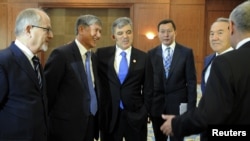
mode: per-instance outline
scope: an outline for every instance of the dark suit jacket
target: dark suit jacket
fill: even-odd
[[[116,72],[114,68],[114,62],[116,46],[111,46],[109,47],[99,48],[96,53],[99,61],[98,66],[100,80],[104,83],[102,83],[101,100],[102,106],[100,106],[104,108],[102,115],[102,121],[104,125],[104,130],[109,130],[111,133],[114,129],[115,125],[117,121],[119,109],[119,102],[121,98],[124,106],[124,109],[127,113],[128,121],[132,127],[139,129],[147,124],[147,120],[148,114],[147,110],[150,106],[150,94],[152,94],[152,79],[150,80],[152,77],[151,73],[147,66],[146,57],[147,59],[146,53],[143,52],[133,47],[131,51],[130,64],[127,76],[121,85]]]
[[[45,76],[47,81],[48,95],[49,114],[50,136],[51,140],[70,141],[77,141],[81,140],[85,137],[86,129],[88,121],[90,114],[90,96],[88,90],[87,78],[84,67],[80,52],[74,40],[73,42],[70,43],[61,47],[55,49],[51,54],[45,66]],[[95,81],[95,87],[98,95],[98,86],[99,81],[97,76],[96,63],[96,59],[94,54],[92,54],[92,60],[93,70]],[[96,130],[96,131],[98,135],[98,130]]]
[[[28,59],[20,49],[13,42],[9,47],[5,49],[0,52],[0,140],[9,141],[7,140],[24,141],[47,141],[47,100],[45,92],[46,86],[45,81],[43,81],[43,88],[44,89],[40,90],[37,76],[31,64]],[[43,77],[43,73],[41,70],[42,75]]]
[[[179,107],[180,103],[188,103],[188,110],[194,108],[196,105],[197,92],[196,88],[197,83],[196,78],[196,72],[194,62],[194,58],[193,54],[192,49],[187,48],[177,43],[176,44],[170,69],[168,79],[166,79],[162,56],[162,49],[161,45],[158,46],[152,49],[148,52],[151,63],[153,67],[154,87],[154,95],[152,98],[152,102],[151,115],[155,117],[161,117],[161,114],[165,113],[168,114],[172,114],[179,115]]]
[[[205,93],[202,97],[197,108],[192,111],[187,113],[182,116],[174,118],[172,121],[172,128],[174,135],[179,136],[193,134],[201,132],[206,129],[210,125],[228,125],[232,127],[235,125],[241,125],[241,124],[250,126],[250,108],[249,104],[250,98],[250,67],[249,63],[250,49],[250,42],[247,42],[238,49],[219,56],[214,59],[213,64],[211,68],[209,79],[207,83]]]
[[[216,54],[214,53],[212,54],[211,54],[206,57],[205,57],[204,61],[204,65],[202,73],[201,84],[201,89],[203,95],[205,91],[205,73],[208,67],[211,63],[214,58],[215,58]]]
[[[211,54],[205,57],[204,62],[204,66],[202,71],[201,84],[201,91],[203,95],[205,91],[206,82],[205,84],[205,74],[208,67],[212,62],[212,60],[216,57],[216,53],[212,53],[214,54]],[[208,131],[203,132],[200,136],[200,141],[207,141],[208,139]]]

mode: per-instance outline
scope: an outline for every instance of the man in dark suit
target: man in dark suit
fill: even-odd
[[[8,47],[0,52],[0,140],[3,141],[47,141],[47,134],[48,130],[47,123],[47,103],[45,79],[43,73],[41,66],[38,65],[38,74],[35,72],[35,68],[32,59],[38,53],[47,50],[49,40],[53,39],[53,34],[51,30],[51,26],[50,19],[46,13],[40,9],[33,8],[29,8],[20,12],[17,17],[15,30],[16,40]]]
[[[192,49],[183,46],[175,42],[176,32],[176,27],[173,21],[169,19],[159,21],[158,28],[158,36],[162,44],[152,49],[148,52],[151,63],[153,67],[154,85],[154,93],[152,98],[151,118],[155,137],[156,141],[166,141],[168,137],[163,134],[160,130],[160,126],[165,122],[161,117],[162,114],[173,114],[177,115],[180,114],[180,109],[181,103],[187,104],[187,110],[195,109],[196,103],[197,94],[196,87],[197,83],[196,78],[196,73],[193,54]],[[171,136],[170,141],[179,140],[183,140],[183,138],[172,138]],[[170,59],[168,59],[168,52],[170,56]],[[167,52],[164,51],[168,48]]]
[[[209,77],[211,67],[213,59],[217,56],[228,52],[233,50],[233,49],[230,44],[229,33],[229,22],[228,18],[218,18],[212,25],[210,31],[210,38],[209,36],[210,45],[214,53],[211,54],[205,57],[204,62],[204,68],[202,72],[202,77],[201,86],[202,94],[206,93],[205,92],[205,86]],[[200,140],[203,141],[207,141],[208,139],[207,134],[208,134],[207,132],[203,132],[200,137]]]
[[[199,133],[207,129],[209,130],[211,140],[223,140],[223,135],[219,137],[213,136],[211,135],[213,127],[224,133],[231,131],[239,131],[244,134],[250,128],[250,108],[249,104],[250,98],[250,67],[249,63],[250,49],[250,24],[249,20],[250,14],[250,1],[246,1],[235,8],[231,13],[229,19],[230,38],[231,46],[237,50],[235,50],[219,56],[214,59],[211,69],[209,78],[206,87],[205,93],[202,97],[197,108],[180,116],[167,115],[163,115],[163,117],[166,121],[161,128],[162,132],[167,135],[184,136]],[[247,134],[242,136],[238,134],[233,138],[236,140],[249,140],[249,135]],[[231,133],[228,137],[232,137]],[[246,130],[244,124],[247,128]]]
[[[221,55],[228,52],[228,51],[232,51],[233,49],[230,44],[229,33],[229,22],[228,18],[218,18],[211,26],[210,33],[209,42],[210,40],[210,45],[214,53],[211,54],[205,57],[204,62],[204,67],[202,73],[202,78],[201,85],[202,95],[205,91],[205,86],[210,73],[211,65],[213,60],[216,56]]]
[[[98,125],[98,105],[99,81],[97,75],[96,57],[90,50],[96,46],[96,41],[100,39],[101,37],[102,24],[100,19],[93,15],[84,15],[78,17],[75,27],[76,39],[70,43],[57,48],[52,52],[45,66],[45,75],[47,82],[49,114],[49,127],[50,131],[49,138],[52,141],[93,141],[95,137],[97,139],[99,134]],[[87,54],[91,53],[91,60],[89,63]],[[90,62],[90,75],[87,74]]]
[[[96,53],[99,61],[98,66],[100,80],[103,82],[101,94],[101,104],[104,109],[102,114],[102,118],[103,126],[101,132],[101,141],[122,141],[124,137],[126,141],[147,141],[147,126],[148,110],[150,106],[150,94],[152,94],[152,79],[150,79],[152,76],[150,70],[147,70],[146,53],[137,49],[132,46],[133,40],[133,31],[132,22],[130,18],[124,17],[120,17],[113,22],[112,27],[112,36],[116,43],[116,45],[114,46],[99,48]],[[126,68],[121,68],[123,65],[119,63],[124,59]],[[120,55],[122,53],[126,53],[126,56],[124,58]]]

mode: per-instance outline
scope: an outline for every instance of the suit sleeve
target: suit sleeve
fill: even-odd
[[[187,58],[186,69],[186,73],[185,77],[186,76],[188,91],[188,110],[193,109],[195,107],[196,107],[197,91],[197,84],[196,71],[194,61],[194,57],[193,52],[191,49]]]
[[[153,70],[149,55],[147,53],[146,60],[145,74],[144,89],[144,99],[145,103],[148,113],[150,113],[151,105],[152,105],[153,89],[154,88],[153,83],[154,85],[153,80]]]
[[[229,116],[233,116],[231,111],[233,104],[233,91],[232,82],[233,84],[232,67],[225,58],[221,57],[216,57],[212,65],[209,78],[206,86],[205,95],[201,99],[197,108],[187,112],[181,116],[178,116],[172,120],[172,130],[175,136],[185,136],[202,132],[210,125],[219,124],[225,124]]]
[[[45,66],[44,71],[45,76],[47,85],[47,91],[48,103],[49,113],[52,107],[53,107],[53,103],[55,103],[56,97],[59,95],[60,83],[62,80],[65,68],[64,57],[62,57],[62,55],[58,50],[54,50],[51,54]]]
[[[6,76],[6,72],[4,70],[2,65],[0,65],[0,108],[1,106],[2,105],[4,101],[3,101],[6,96],[6,95],[8,92],[8,82]]]
[[[201,76],[201,85],[200,83],[202,95],[204,94],[205,88],[205,77],[204,79],[205,75],[205,71],[204,73],[205,70],[204,70],[206,66],[207,59],[205,58],[204,60],[202,73]]]

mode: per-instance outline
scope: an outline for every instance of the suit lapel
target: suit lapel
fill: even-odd
[[[211,54],[213,55],[210,55],[205,59],[204,66],[202,73],[203,78],[208,67],[211,63],[212,61],[216,56],[216,54]]]
[[[205,69],[210,65],[212,61],[215,57],[217,55],[214,54],[209,56],[208,57],[205,61]]]
[[[181,54],[181,50],[178,45],[179,44],[176,44],[175,49],[173,53],[173,56],[170,68],[169,73],[169,77],[167,78],[170,78],[172,74],[173,70],[174,70],[178,61],[181,56],[182,52]]]
[[[43,91],[43,95],[45,91],[46,93],[46,82],[44,73],[43,69],[44,71],[42,64],[40,70],[40,71],[42,79],[42,83],[43,87],[42,86]],[[39,84],[38,85],[39,87]]]
[[[14,57],[17,63],[19,64],[20,68],[23,68],[21,69],[25,71],[23,72],[26,72],[27,76],[29,76],[31,80],[35,83],[38,88],[40,89],[39,87],[38,80],[37,76],[31,64],[28,59],[20,49],[13,43],[10,47],[10,48],[14,55]]]
[[[137,54],[136,50],[132,47],[131,50],[131,54],[130,58],[129,63],[128,73],[125,79],[126,81],[127,78],[131,73],[133,71],[136,64],[136,62],[138,58],[136,57],[138,57]]]
[[[115,81],[119,84],[120,84],[120,80],[119,79],[116,71],[114,67],[115,55],[116,47],[115,46],[111,48],[110,49],[109,55],[110,57],[108,60],[108,65],[111,71],[110,76],[111,74],[111,78],[115,78],[116,80]]]
[[[96,67],[97,62],[96,64],[97,60],[96,57],[94,53],[91,53],[91,59],[92,63],[93,75],[96,76],[97,76],[97,65]],[[95,79],[96,79],[96,78],[95,77]]]
[[[164,79],[165,77],[166,79],[165,73],[165,69],[163,63],[163,57],[162,46],[161,45],[157,47],[156,52],[156,56],[153,57],[155,57],[155,61],[153,61],[159,64],[154,64],[156,67],[158,71],[159,69],[162,75]]]
[[[130,61],[127,75],[124,81],[124,84],[131,73],[133,71],[136,64],[138,57],[137,59],[137,54],[136,50],[132,47],[131,49],[131,53],[130,60],[128,61]]]
[[[69,46],[71,46],[72,50],[72,53],[71,51],[74,60],[72,60],[72,65],[73,69],[80,78],[83,83],[86,87],[88,87],[87,76],[85,70],[85,66],[84,68],[82,57],[78,48],[74,40]]]

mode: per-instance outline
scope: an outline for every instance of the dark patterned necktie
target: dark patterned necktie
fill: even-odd
[[[34,65],[34,69],[37,75],[39,86],[41,90],[42,88],[42,79],[40,69],[40,62],[38,57],[34,56],[32,59]]]
[[[169,74],[170,67],[172,59],[172,56],[170,51],[171,51],[170,47],[167,47],[165,51],[166,57],[164,59],[164,66],[165,70],[166,78],[168,78]]]
[[[89,50],[86,54],[86,60],[85,64],[87,77],[88,81],[88,85],[90,94],[90,112],[94,115],[96,114],[97,110],[97,100],[95,91],[93,85],[93,83],[91,75],[90,63],[91,57],[91,53]]]

